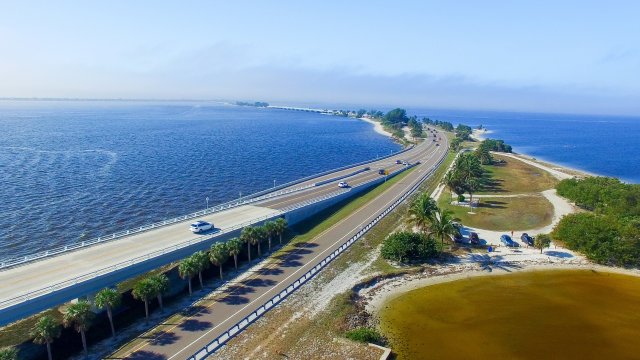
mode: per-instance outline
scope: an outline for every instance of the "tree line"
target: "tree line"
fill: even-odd
[[[384,241],[381,250],[382,257],[386,259],[401,262],[416,260],[426,260],[435,257],[441,253],[444,248],[445,242],[453,241],[454,237],[459,233],[457,222],[459,220],[453,217],[452,212],[438,208],[436,203],[427,193],[422,193],[413,199],[407,211],[407,224],[417,229],[418,233],[411,231],[401,231],[390,234]]]
[[[251,251],[253,247],[257,247],[258,256],[262,256],[261,244],[268,241],[268,251],[271,252],[273,238],[278,237],[280,245],[288,225],[284,218],[279,218],[274,221],[267,221],[261,226],[248,226],[242,229],[240,236],[225,242],[214,243],[208,251],[199,251],[182,260],[178,264],[178,273],[181,278],[187,281],[189,295],[192,296],[192,279],[198,275],[200,289],[204,289],[202,273],[211,265],[217,266],[219,270],[219,277],[223,280],[223,266],[232,257],[234,261],[234,268],[238,269],[238,257],[246,243],[247,249],[247,260],[251,262]],[[92,325],[96,315],[93,311],[93,307],[106,310],[112,337],[116,335],[112,312],[122,304],[122,293],[112,288],[106,288],[99,291],[92,302],[88,300],[82,299],[68,305],[64,311],[62,324],[58,323],[52,316],[48,315],[41,316],[36,322],[31,330],[30,335],[35,343],[46,345],[49,360],[52,359],[51,343],[60,336],[62,327],[72,327],[80,334],[84,355],[88,356],[86,333]],[[133,298],[144,303],[145,319],[149,319],[149,306],[152,301],[157,300],[160,311],[163,311],[163,298],[170,290],[170,280],[166,274],[158,273],[145,276],[135,282],[131,291]],[[17,350],[13,348],[0,349],[0,360],[17,359]]]
[[[558,194],[567,198],[588,212],[566,215],[554,229],[551,235],[554,239],[564,243],[567,247],[584,253],[589,259],[601,264],[636,267],[640,265],[640,185],[623,183],[618,179],[606,177],[590,177],[583,179],[564,179],[556,187]]]

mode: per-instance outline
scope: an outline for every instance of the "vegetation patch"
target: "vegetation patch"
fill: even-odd
[[[348,339],[359,342],[363,343],[367,343],[382,344],[383,342],[383,337],[375,328],[365,327],[360,327],[347,331],[345,335]]]
[[[630,184],[625,184],[616,179],[601,177],[592,177],[580,180],[576,179],[562,180],[557,187],[558,193],[568,198],[584,209],[593,211],[565,216],[554,229],[551,235],[555,239],[571,249],[584,253],[589,259],[601,264],[640,267],[640,185]]]
[[[483,165],[484,174],[483,177],[483,186],[478,194],[483,194],[498,193],[503,194],[539,192],[553,188],[558,182],[555,178],[545,171],[509,157],[497,155],[493,155],[495,161],[490,165]]]
[[[449,204],[450,198],[447,193],[440,198],[439,207],[452,211],[455,217],[459,219],[464,225],[495,231],[526,230],[542,227],[550,224],[553,217],[553,206],[545,197],[538,195],[534,195],[518,197],[507,197],[483,198],[479,199],[478,207],[473,207],[473,214],[470,214],[471,209],[467,206],[461,206]]]

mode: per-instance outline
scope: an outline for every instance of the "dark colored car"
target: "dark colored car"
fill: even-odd
[[[402,164],[402,161],[400,160],[396,160],[396,162],[394,163],[398,164]]]
[[[475,232],[471,232],[469,236],[469,241],[470,239],[471,244],[476,245],[477,245],[481,242],[480,241],[478,234]]]
[[[530,246],[532,246],[534,245],[534,241],[533,237],[529,236],[527,233],[523,233],[520,239],[526,244]]]
[[[385,175],[385,169],[379,169],[378,172],[379,175]]]
[[[519,247],[519,244],[513,241],[510,236],[505,234],[506,235],[502,235],[500,238],[501,243],[509,247]]]

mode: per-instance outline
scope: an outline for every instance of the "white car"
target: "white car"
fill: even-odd
[[[347,182],[339,182],[338,187],[343,188],[348,188],[349,186]]]
[[[194,233],[199,233],[205,231],[210,230],[213,228],[213,224],[200,220],[190,225],[190,230]]]

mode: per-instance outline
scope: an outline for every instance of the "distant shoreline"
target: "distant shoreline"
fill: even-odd
[[[573,167],[565,165],[561,165],[545,159],[539,159],[528,154],[523,153],[519,153],[513,152],[512,154],[516,155],[526,160],[533,161],[549,167],[554,170],[570,175],[582,177],[586,177],[591,176],[595,177],[600,176],[604,176],[595,173]],[[486,135],[494,133],[494,131],[484,128],[482,129],[473,129],[471,136],[473,140],[480,141],[480,142],[490,137],[486,136]]]

